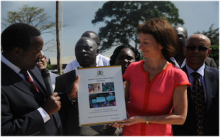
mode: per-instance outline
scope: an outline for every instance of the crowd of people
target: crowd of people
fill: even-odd
[[[101,92],[100,85],[100,83],[95,83],[97,84],[90,84],[88,85],[89,93],[94,93]]]
[[[115,91],[114,88],[114,83],[112,82],[108,82],[106,83],[102,83],[102,88],[103,92],[110,91]]]
[[[1,59],[1,74],[2,78],[1,87],[1,135],[77,135],[75,136],[84,135],[88,136],[101,135],[106,135],[111,136],[115,135],[136,136],[185,136],[204,135],[208,136],[212,135],[219,136],[219,71],[213,59],[209,57],[211,50],[211,42],[209,38],[202,34],[195,34],[188,36],[186,28],[179,26],[172,26],[167,20],[160,18],[152,18],[143,23],[138,26],[136,31],[140,42],[139,48],[146,59],[140,61],[140,53],[132,47],[128,45],[119,45],[114,51],[110,58],[105,57],[99,53],[100,40],[97,34],[92,31],[86,31],[77,42],[75,46],[75,52],[76,60],[74,60],[67,65],[62,75],[55,75],[50,73],[51,79],[54,89],[53,93],[47,90],[40,71],[46,67],[46,57],[41,50],[43,49],[43,39],[39,30],[29,25],[21,23],[15,23],[6,28],[1,35],[1,44],[2,48]],[[80,76],[76,75],[76,68],[104,66],[110,65],[121,65],[124,83],[124,88],[127,117],[122,123],[116,123],[93,126],[79,126],[79,118],[77,92],[78,84],[80,80]],[[91,103],[89,108],[94,108],[98,107],[116,105],[115,100],[101,104]],[[115,91],[106,87],[111,87],[111,83],[106,84],[101,87],[107,91]]]
[[[90,95],[89,102],[90,100],[90,108],[96,108],[103,107],[116,106],[115,93],[113,92],[108,92],[110,93],[106,93],[102,94],[104,93],[94,95]],[[101,98],[103,99],[100,99]]]

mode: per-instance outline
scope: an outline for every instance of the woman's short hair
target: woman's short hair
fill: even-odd
[[[138,61],[140,60],[140,53],[132,47],[131,46],[121,45],[122,46],[118,46],[114,51],[111,57],[110,58],[110,65],[115,65],[115,61],[117,57],[121,51],[123,49],[128,48],[132,50],[135,56],[135,60]]]
[[[169,61],[170,61],[169,59],[170,57],[174,57],[177,52],[179,51],[179,47],[178,38],[176,31],[173,27],[169,22],[162,18],[152,18],[141,24],[139,25],[136,31],[138,35],[139,34],[141,33],[146,34],[151,34],[158,43],[163,47],[162,52],[163,56]]]

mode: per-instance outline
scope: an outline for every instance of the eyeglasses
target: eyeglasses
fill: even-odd
[[[43,54],[43,56],[38,59],[43,59],[45,56]]]
[[[186,46],[186,49],[189,51],[195,51],[197,49],[199,51],[204,51],[202,52],[206,51],[208,51],[206,50],[210,48],[199,46],[201,47],[191,46]]]

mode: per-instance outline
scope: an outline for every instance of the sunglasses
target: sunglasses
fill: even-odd
[[[186,49],[189,51],[195,51],[197,49],[199,51],[208,51],[206,50],[210,48],[205,47],[203,47],[199,46],[201,47],[191,46],[186,46]]]

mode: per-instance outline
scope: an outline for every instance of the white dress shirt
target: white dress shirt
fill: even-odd
[[[97,66],[109,66],[110,65],[110,61],[109,63],[110,59],[109,58],[104,56],[100,54],[99,53],[96,57],[96,62]],[[72,61],[73,62],[68,63],[64,70],[64,73],[66,73],[75,69],[79,67],[79,64],[76,59]]]

